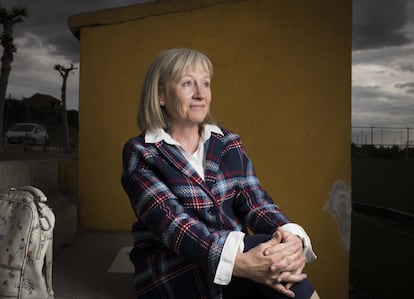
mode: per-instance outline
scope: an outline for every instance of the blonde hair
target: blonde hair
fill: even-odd
[[[140,103],[138,108],[137,121],[142,132],[153,129],[160,128],[168,130],[169,124],[169,119],[164,107],[160,107],[159,98],[160,94],[167,92],[168,83],[178,80],[189,68],[197,66],[202,66],[209,74],[211,78],[213,74],[213,69],[212,64],[208,57],[202,53],[191,49],[171,49],[160,53],[152,63],[148,70],[141,89]],[[203,123],[213,123],[212,118],[209,112]]]

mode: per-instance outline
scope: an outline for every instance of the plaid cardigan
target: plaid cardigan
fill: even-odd
[[[145,143],[144,135],[132,138],[125,145],[123,151],[123,171],[121,181],[124,189],[128,195],[138,220],[133,226],[134,246],[129,257],[135,266],[134,280],[137,296],[141,298],[198,299],[221,299],[221,287],[212,283],[226,238],[230,231],[243,231],[248,228],[255,233],[273,233],[277,227],[290,222],[260,186],[251,161],[248,157],[238,135],[221,128],[224,135],[213,133],[205,145],[206,162],[204,182],[175,145],[170,145],[162,141],[151,144]]]

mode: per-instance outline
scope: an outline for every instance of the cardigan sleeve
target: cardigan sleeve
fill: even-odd
[[[223,247],[229,231],[212,231],[202,222],[195,217],[190,215],[182,205],[177,197],[162,180],[159,172],[154,165],[154,160],[157,156],[152,154],[150,150],[138,142],[130,142],[125,145],[123,152],[123,172],[121,181],[124,189],[128,195],[132,206],[140,222],[144,223],[146,227],[154,233],[164,245],[172,250],[177,254],[201,266],[213,276],[215,274]]]

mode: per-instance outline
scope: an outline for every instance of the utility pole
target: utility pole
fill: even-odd
[[[69,127],[68,124],[67,116],[66,91],[67,80],[69,76],[69,75],[72,71],[76,69],[72,63],[69,67],[65,67],[62,65],[58,64],[54,66],[54,70],[58,71],[61,76],[63,80],[61,89],[62,111],[62,121],[64,129],[65,137],[65,151],[69,152],[71,150],[70,145]]]

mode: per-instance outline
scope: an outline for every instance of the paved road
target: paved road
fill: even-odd
[[[0,152],[0,161],[28,160],[32,160],[65,159],[77,159],[77,151],[70,152],[66,152],[62,149],[58,148],[50,148],[45,151],[42,146],[28,146],[24,147],[20,145],[18,147],[17,145],[12,147],[7,145],[5,152]]]
[[[352,233],[350,263],[350,299],[388,299],[413,298],[409,294],[411,293],[413,278],[412,270],[414,267],[414,260],[412,256],[414,244],[414,227],[409,226],[389,219],[353,212],[352,221]]]

